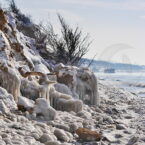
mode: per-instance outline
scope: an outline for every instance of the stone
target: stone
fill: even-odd
[[[88,129],[84,128],[80,128],[76,130],[76,133],[79,137],[81,139],[84,141],[100,141],[101,139],[101,134],[97,133],[96,131],[92,131]]]
[[[112,118],[113,117],[107,116],[103,116],[103,122],[105,122],[105,121],[109,123],[109,124],[113,124],[114,122]]]
[[[53,138],[48,134],[44,134],[40,137],[39,141],[42,143],[44,143],[48,141],[53,141]]]
[[[126,129],[126,126],[123,124],[116,124],[116,129],[121,130]]]
[[[70,125],[70,132],[74,133],[78,128],[78,124],[77,123],[73,123],[71,124]]]
[[[64,130],[60,129],[55,129],[54,131],[54,135],[59,139],[57,140],[68,142],[70,140],[68,136],[67,135]]]
[[[96,106],[95,111],[99,113],[103,113],[103,112],[98,106],[97,108]]]
[[[1,99],[0,102],[0,111],[3,113],[8,113],[10,111]]]
[[[139,139],[140,138],[136,136],[132,136],[129,140],[127,144],[125,145],[134,145]]]
[[[46,100],[43,98],[38,98],[36,101],[34,108],[33,113],[36,114],[36,118],[38,114],[39,115],[42,115],[46,121],[54,120],[56,117],[56,113],[55,109],[52,108],[47,101],[48,100]]]
[[[105,139],[112,143],[116,142],[116,139],[112,134],[108,133],[104,133],[103,136]]]
[[[46,145],[62,145],[57,141],[49,141],[44,144]]]
[[[81,117],[85,119],[88,119],[92,117],[91,113],[88,112],[83,110],[83,111],[78,112],[77,115],[77,116]]]
[[[17,105],[15,101],[14,100],[13,96],[8,93],[7,90],[1,87],[0,88],[0,100],[4,102],[3,103],[1,102],[2,107],[4,103],[5,105],[10,111],[17,110]]]
[[[18,104],[17,102],[18,108],[19,110],[26,111],[31,109],[35,107],[34,106],[35,102],[34,101],[22,96],[19,96],[18,99]]]
[[[56,127],[60,129],[62,129],[66,131],[69,131],[70,129],[70,127],[66,124],[57,124]]]
[[[99,100],[98,87],[97,79],[94,73],[87,68],[80,68],[73,66],[67,66],[59,65],[62,67],[58,67],[58,65],[53,69],[56,71],[57,79],[58,82],[64,84],[69,87],[72,92],[75,92],[72,94],[76,94],[74,96],[76,99],[79,95],[79,99],[91,105],[98,105],[99,107],[100,98]]]
[[[55,105],[53,107],[57,110],[65,111],[69,112],[73,112],[72,111],[76,113],[82,111],[83,109],[83,102],[81,100],[77,99],[65,99],[60,97],[62,96],[59,97],[56,92],[55,95],[53,92],[51,96],[54,98],[55,101],[54,102]],[[65,96],[66,98],[66,95]]]

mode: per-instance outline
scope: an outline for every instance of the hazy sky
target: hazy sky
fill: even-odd
[[[51,20],[55,27],[58,31],[58,25],[56,16],[56,12],[61,13],[69,24],[73,27],[77,25],[77,24],[82,28],[85,33],[89,32],[92,40],[93,38],[93,42],[88,53],[86,57],[92,58],[97,52],[96,60],[97,59],[107,60],[111,61],[127,63],[144,64],[145,66],[145,0],[16,0],[16,2],[21,11],[32,16],[33,20],[37,22],[41,20],[46,22]],[[6,0],[0,0],[3,4]]]

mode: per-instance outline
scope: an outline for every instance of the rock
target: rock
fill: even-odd
[[[28,119],[26,117],[22,116],[18,116],[17,121],[20,122],[26,122],[24,123],[28,122]]]
[[[49,141],[44,144],[46,145],[62,145],[57,141]]]
[[[124,133],[127,134],[131,134],[131,131],[127,130],[123,130]]]
[[[2,134],[1,135],[2,138],[7,138],[8,136],[9,135],[4,133]]]
[[[17,105],[18,103],[18,109],[24,111],[29,110],[33,108],[34,108],[35,101],[34,103],[34,101],[22,96],[19,96],[18,101]]]
[[[79,128],[77,123],[73,123],[71,124],[70,125],[70,132],[74,133],[78,128]]]
[[[40,137],[39,141],[42,143],[44,143],[48,141],[53,141],[53,139],[50,135],[46,134],[44,134]]]
[[[109,145],[104,142],[101,142],[101,145]]]
[[[65,111],[69,112],[73,111],[77,113],[77,112],[82,111],[83,107],[83,102],[81,100],[77,99],[67,99],[61,98],[61,97],[60,95],[60,99],[57,93],[52,93],[53,98],[57,98],[53,100],[55,100],[55,104],[54,102],[55,106],[53,107],[57,110]],[[65,96],[66,98],[66,95]]]
[[[32,133],[32,135],[30,135],[36,139],[34,140],[39,140],[40,139],[40,135],[37,133]]]
[[[54,70],[56,70],[57,77],[57,81],[60,83],[64,84],[69,87],[72,92],[74,92],[75,89],[75,93],[72,94],[76,94],[75,96],[79,97],[79,99],[83,100],[83,101],[92,105],[99,105],[99,99],[97,83],[97,79],[94,73],[87,68],[79,68],[72,66],[64,66],[60,65],[59,67],[57,66],[59,65],[55,66]]]
[[[111,115],[112,114],[113,114],[112,108],[106,108],[105,112]]]
[[[87,119],[91,118],[92,117],[91,113],[88,112],[83,110],[83,111],[77,113],[77,116]]]
[[[57,128],[62,129],[66,131],[69,131],[70,129],[70,127],[66,124],[53,124],[53,126],[55,126]]]
[[[123,124],[116,124],[116,129],[121,130],[126,129],[126,126]]]
[[[60,145],[73,145],[70,143],[63,143]]]
[[[0,144],[2,145],[6,145],[6,143],[4,141],[0,140]]]
[[[113,117],[107,116],[103,116],[103,120],[105,123],[105,121],[109,123],[109,124],[113,124],[114,122],[112,118]]]
[[[98,106],[97,108],[96,106],[95,111],[99,113],[103,113],[103,112]]]
[[[4,102],[2,103],[1,101],[2,107],[4,103],[6,107],[11,111],[16,110],[17,109],[17,105],[14,100],[13,96],[8,93],[4,88],[0,87],[0,100]]]
[[[36,104],[35,104],[33,113],[36,114],[36,117],[38,113],[38,115],[42,115],[43,116],[45,120],[49,121],[50,120],[54,120],[56,117],[56,113],[55,109],[52,108],[44,98],[39,98],[36,100]]]
[[[105,139],[112,143],[116,142],[116,138],[110,133],[104,133],[103,136]]]
[[[3,141],[7,144],[12,144],[11,139],[9,138],[3,138]],[[1,143],[0,142],[0,144],[1,144]]]
[[[121,134],[115,134],[115,138],[122,138],[124,136]]]
[[[133,136],[128,142],[126,145],[133,145],[138,141],[139,137],[135,136]]]
[[[127,116],[123,116],[127,119],[132,119],[134,117],[130,115],[125,115]]]
[[[97,133],[96,131],[92,131],[88,129],[84,128],[80,128],[76,130],[76,133],[79,137],[81,139],[84,141],[100,141],[101,139],[101,134]]]
[[[66,131],[67,132],[65,132],[68,137],[69,137],[69,141],[72,141],[73,139],[73,135],[70,133]]]
[[[89,119],[87,120],[84,119],[83,124],[83,128],[87,128],[91,130],[93,129],[93,120],[91,119],[90,121]]]
[[[55,129],[54,131],[54,135],[59,139],[57,140],[68,142],[70,140],[68,136],[67,135],[64,130],[60,129]]]
[[[58,83],[54,85],[54,86],[56,90],[57,91],[61,93],[67,94],[72,96],[72,92],[71,92],[70,88],[69,88],[64,84]]]
[[[0,102],[0,111],[3,113],[8,113],[10,111],[1,99]]]

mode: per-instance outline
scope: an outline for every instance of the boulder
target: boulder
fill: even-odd
[[[57,76],[57,81],[60,83],[64,84],[69,87],[73,94],[73,97],[79,96],[79,99],[83,100],[85,102],[90,104],[91,105],[99,105],[99,99],[97,83],[97,79],[94,73],[87,68],[79,68],[72,66],[65,66],[61,64],[62,65],[57,65],[55,69]]]

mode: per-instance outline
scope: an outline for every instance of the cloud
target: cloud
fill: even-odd
[[[87,6],[97,7],[104,8],[119,9],[134,10],[145,10],[145,1],[143,0],[119,0],[116,2],[117,1],[107,0],[109,1],[103,0],[72,0],[74,1],[70,0],[61,0],[63,3],[70,4],[74,4],[78,5]],[[59,0],[57,0],[59,1],[61,1]]]

